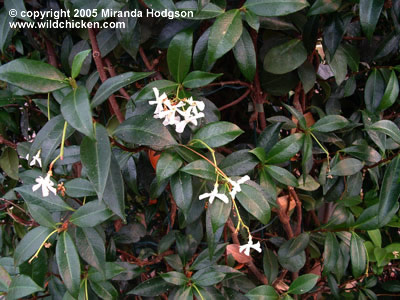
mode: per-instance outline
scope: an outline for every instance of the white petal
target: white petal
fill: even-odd
[[[34,160],[33,158],[29,164],[30,166],[34,166],[35,164],[35,159]]]
[[[237,181],[238,184],[242,184],[247,181],[250,180],[250,177],[247,175],[243,177]]]
[[[42,193],[43,197],[45,197],[49,196],[49,191],[46,186],[42,185]]]
[[[184,130],[187,124],[187,122],[186,121],[182,121],[176,124],[176,129],[175,129],[177,133],[182,133]]]
[[[260,246],[260,242],[255,243],[257,244],[252,245],[252,248],[255,250],[259,252],[262,252],[262,250]]]
[[[239,252],[242,253],[247,247],[247,245],[241,245],[239,248]]]
[[[48,185],[48,188],[55,196],[57,192],[56,189],[56,188],[49,186]]]
[[[199,196],[199,200],[202,200],[206,198],[208,198],[212,195],[209,193],[204,193],[200,195]]]
[[[225,203],[228,203],[229,201],[228,197],[224,194],[218,194],[215,196]]]
[[[41,183],[39,183],[33,186],[32,187],[32,191],[36,191],[37,190],[41,187]]]
[[[204,110],[205,106],[204,102],[202,101],[196,101],[196,104],[199,110],[202,111]]]
[[[159,90],[155,87],[153,87],[153,91],[157,99],[158,97],[159,99]]]

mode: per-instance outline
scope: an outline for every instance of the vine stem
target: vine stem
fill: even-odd
[[[28,262],[30,263],[36,258],[37,258],[39,253],[47,241],[52,235],[58,231],[58,229],[56,229],[50,233],[45,239],[42,243],[39,248]]]

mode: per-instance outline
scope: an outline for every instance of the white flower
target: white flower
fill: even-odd
[[[178,109],[178,113],[182,115],[184,118],[185,119],[176,124],[176,132],[181,133],[185,130],[184,129],[188,123],[191,123],[196,126],[198,123],[197,124],[197,119],[204,117],[204,113],[200,112],[200,113],[196,110],[194,114],[192,116],[192,111],[195,110],[195,107],[191,106],[186,110],[185,111],[179,110]]]
[[[152,105],[157,105],[155,110],[154,112],[154,116],[155,118],[159,118],[159,113],[164,110],[163,104],[164,105],[167,101],[169,102],[167,95],[164,92],[160,97],[159,95],[159,91],[158,89],[154,87],[153,90],[154,93],[156,97],[156,100],[154,101],[149,101],[149,104]]]
[[[252,248],[257,251],[259,252],[263,251],[262,250],[260,246],[260,242],[258,242],[255,244],[253,244],[252,238],[253,237],[249,236],[249,240],[247,244],[239,247],[239,251],[241,254],[244,250],[244,254],[248,256],[250,255],[250,249]]]
[[[41,168],[42,166],[42,164],[40,156],[41,150],[39,150],[35,156],[33,156],[31,161],[29,165],[32,166],[34,166],[36,161],[38,163]],[[27,160],[29,160],[29,154],[27,154]]]
[[[199,196],[199,200],[206,199],[204,198],[209,198],[209,202],[211,205],[215,198],[217,198],[224,202],[224,203],[228,203],[229,201],[228,197],[224,194],[222,193],[218,193],[218,183],[216,183],[212,192],[210,193],[205,193]]]
[[[197,101],[193,100],[193,99],[191,96],[190,98],[185,101],[190,105],[190,106],[195,107],[195,108],[197,112],[197,108],[201,111],[203,111],[205,107],[205,105],[203,101]]]
[[[241,191],[240,185],[249,180],[250,180],[250,177],[247,175],[236,181],[236,182],[230,179],[228,179],[228,181],[232,186],[232,190],[230,192],[231,197],[234,198],[235,198],[236,194]]]
[[[49,196],[49,191],[51,191],[55,196],[56,194],[56,189],[53,187],[54,185],[50,178],[51,176],[51,172],[48,172],[45,178],[44,178],[41,176],[40,176],[34,180],[38,183],[32,187],[32,190],[35,191],[39,189],[41,186],[42,190],[42,194],[44,198],[45,197]]]

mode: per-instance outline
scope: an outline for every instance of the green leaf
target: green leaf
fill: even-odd
[[[66,77],[65,75],[51,65],[39,61],[22,58],[16,59],[4,65],[0,66],[0,80],[1,80],[16,86],[25,90],[37,93],[48,93],[68,86],[68,84],[63,81]]]
[[[14,190],[21,195],[25,202],[43,207],[51,212],[59,211],[74,210],[57,195],[54,195],[51,191],[47,197],[43,197],[41,190],[32,191],[32,185],[24,185]]]
[[[352,234],[350,242],[350,254],[352,269],[352,273],[355,279],[361,276],[364,272],[366,268],[366,254],[365,247],[363,241],[357,234],[353,233]]]
[[[87,56],[91,52],[90,48],[89,50],[82,51],[75,55],[75,57],[74,57],[71,69],[71,76],[72,78],[76,78],[79,74],[82,67],[82,65],[85,60]]]
[[[318,15],[328,13],[330,13],[338,10],[341,4],[342,0],[332,0],[328,1],[324,0],[316,0],[310,9],[308,13],[308,16],[314,15]]]
[[[161,154],[159,159],[157,163],[156,174],[158,182],[160,182],[167,179],[176,173],[179,169],[182,166],[183,162],[179,155],[175,152],[171,152],[163,151]]]
[[[92,183],[96,191],[98,197],[100,201],[102,200],[104,191],[106,184],[111,162],[111,152],[109,139],[108,134],[105,128],[101,124],[96,123],[95,129],[95,133],[96,141],[86,136],[83,140],[80,147],[80,153],[82,164],[87,170],[87,174],[89,179]]]
[[[72,90],[63,100],[61,104],[61,111],[64,118],[71,126],[80,132],[85,135],[93,138],[94,134],[93,130],[92,115],[89,102],[89,95],[85,87],[81,86],[76,87],[78,88]]]
[[[41,291],[45,290],[39,286],[29,277],[25,275],[18,275],[12,279],[11,283],[7,292],[6,300],[17,300],[40,291]]]
[[[155,72],[127,72],[110,78],[101,84],[91,102],[90,105],[93,108],[98,106],[110,97],[113,93],[126,86],[132,83],[140,80],[149,76]]]
[[[262,285],[252,289],[246,294],[245,295],[248,299],[253,300],[277,300],[280,298],[279,295],[272,286]]]
[[[303,133],[295,133],[281,140],[273,146],[271,150],[267,154],[266,163],[271,164],[276,164],[289,161],[296,153],[300,150],[303,143]]]
[[[270,250],[266,248],[265,250],[264,248],[263,263],[263,269],[265,274],[268,279],[268,281],[272,283],[277,278],[279,271],[279,266],[277,258],[275,254]]]
[[[239,9],[233,9],[217,17],[213,25],[212,24],[210,35],[208,41],[208,53],[210,61],[214,61],[221,57],[226,53],[233,48],[241,36],[243,27]]]
[[[181,83],[188,73],[190,68],[192,56],[193,32],[189,29],[181,32],[174,36],[169,45],[167,55],[167,60],[170,73],[177,82]]]
[[[213,122],[206,125],[198,130],[194,135],[192,140],[192,144],[199,148],[207,148],[202,144],[193,140],[200,140],[207,144],[211,148],[219,147],[227,144],[235,139],[244,132],[236,125],[232,123],[224,121],[218,122]]]
[[[384,0],[360,0],[359,11],[360,15],[360,19],[361,27],[363,30],[368,39],[371,39],[377,23],[379,19],[384,2]]]
[[[4,267],[0,265],[0,292],[6,292],[8,289],[11,282],[11,277],[10,275]]]
[[[347,176],[355,174],[360,171],[363,167],[363,163],[360,161],[356,159],[352,158],[347,158],[342,160],[332,167],[330,174],[334,176]]]
[[[305,181],[303,176],[302,176],[298,178],[298,184],[297,188],[302,190],[309,191],[313,191],[317,190],[320,186],[320,183],[315,180],[311,175],[306,175]]]
[[[139,93],[136,98],[136,100],[144,99],[147,100],[151,99],[155,99],[153,88],[154,87],[158,88],[161,94],[165,92],[165,93],[169,93],[176,90],[179,84],[175,82],[167,80],[158,80],[150,83],[143,88]]]
[[[275,179],[277,181],[285,185],[290,186],[298,186],[298,182],[296,177],[291,173],[285,169],[277,166],[269,165],[267,165],[263,168],[265,168],[269,175]]]
[[[44,208],[44,207],[32,204],[29,204],[28,207],[29,212],[32,216],[36,222],[37,222],[42,226],[43,226],[55,229],[56,227],[56,223],[53,219],[49,211]]]
[[[78,197],[95,196],[96,192],[91,182],[85,179],[81,178],[75,178],[71,180],[66,182],[64,186],[66,190],[67,195],[71,197],[80,198]]]
[[[193,275],[192,279],[194,283],[195,284],[203,287],[212,286],[220,282],[225,278],[226,274],[225,274],[221,272],[214,271],[211,271],[207,272],[198,272]]]
[[[72,296],[77,297],[79,293],[81,269],[79,258],[75,245],[72,239],[68,233],[64,230],[59,236],[56,247],[56,260],[61,277],[68,291]]]
[[[306,120],[303,114],[300,112],[295,108],[291,106],[287,105],[283,103],[284,107],[297,119],[301,129],[305,130],[308,128],[307,125]]]
[[[324,257],[324,272],[334,272],[337,262],[340,253],[338,252],[340,251],[339,244],[334,233],[328,232],[325,239],[324,248],[323,259]]]
[[[369,76],[365,86],[364,96],[365,100],[365,104],[368,111],[371,112],[375,112],[379,106],[382,99],[384,95],[385,89],[385,82],[380,72],[376,69],[374,69]]]
[[[263,148],[259,147],[257,147],[249,151],[248,152],[256,156],[258,160],[262,163],[264,163],[266,160],[266,154]]]
[[[170,181],[171,191],[177,206],[181,210],[186,216],[191,206],[193,196],[192,177],[188,174],[183,172],[179,172],[172,176]]]
[[[206,85],[210,83],[222,75],[222,73],[216,74],[200,71],[193,71],[188,74],[183,81],[183,86],[187,88],[198,88]]]
[[[308,246],[310,238],[308,233],[302,233],[296,237],[291,239],[287,241],[279,248],[278,253],[279,258],[288,258],[296,256],[303,252],[304,249]]]
[[[92,228],[83,228],[77,227],[75,233],[75,237],[77,244],[78,251],[81,257],[89,264],[94,267],[101,272],[104,273],[106,261],[105,247],[103,239],[96,229]]]
[[[287,292],[292,294],[299,295],[304,294],[311,290],[316,284],[319,278],[319,276],[314,274],[306,274],[300,276],[293,281],[290,286],[288,291]]]
[[[251,214],[259,220],[263,225],[267,224],[270,218],[271,211],[268,201],[260,190],[254,186],[259,186],[254,183],[251,185],[247,184],[248,182],[240,185],[241,189],[241,192],[237,193],[236,197],[239,201],[242,206]]]
[[[373,130],[384,133],[385,134],[391,137],[396,143],[400,144],[400,130],[397,125],[393,122],[389,120],[381,120],[371,125],[368,129]]]
[[[331,132],[333,131],[342,129],[349,125],[349,121],[344,117],[339,115],[329,115],[322,118],[315,123],[310,129],[315,130],[321,132]]]
[[[383,96],[381,101],[378,107],[379,110],[383,110],[388,108],[392,106],[395,102],[399,94],[399,85],[398,80],[396,74],[394,70],[392,70],[390,77]]]
[[[118,299],[118,292],[115,288],[110,282],[106,281],[99,281],[101,282],[95,281],[90,281],[90,285],[93,290],[100,298],[100,299],[107,300],[114,300]]]
[[[184,167],[181,170],[181,171],[189,174],[195,176],[205,179],[213,181],[215,181],[216,177],[216,175],[215,168],[208,162],[202,159],[201,160],[197,160],[188,164]]]
[[[225,203],[219,199],[216,198],[212,204],[210,204],[208,210],[210,214],[213,233],[216,233],[220,228],[224,226],[228,219],[231,211],[232,205],[231,200],[227,203]],[[219,193],[224,193],[224,188],[220,188]],[[228,199],[230,198],[228,195]]]
[[[243,6],[248,9],[257,15],[262,16],[268,17],[277,16],[282,16],[290,14],[300,10],[310,5],[308,3],[306,0],[284,0],[286,1],[278,0],[247,0]]]
[[[249,150],[240,150],[230,154],[222,160],[219,164],[219,168],[228,176],[240,176],[245,174],[253,170],[258,163],[258,161],[255,156],[251,154]]]
[[[379,229],[374,229],[376,230],[371,230],[367,231],[368,235],[375,246],[381,248],[382,246],[382,237]]]
[[[299,77],[302,83],[304,91],[306,94],[308,92],[313,88],[316,81],[316,73],[314,67],[310,62],[306,61],[297,69]]]
[[[134,144],[145,145],[152,147],[154,149],[159,150],[169,146],[176,145],[176,141],[169,132],[165,126],[163,126],[161,122],[148,115],[135,115],[126,120],[121,124],[117,128],[114,132],[114,135],[126,142]]]
[[[400,184],[399,180],[400,176],[400,158],[398,155],[389,165],[386,170],[380,190],[379,201],[379,210],[378,221],[381,226],[387,225],[384,221],[397,204],[400,194]]]
[[[250,35],[246,29],[244,28],[241,36],[234,47],[233,50],[234,55],[237,62],[240,70],[247,80],[252,81],[254,77],[256,70],[256,55],[253,42]]]
[[[102,203],[99,201],[94,200],[80,207],[77,211],[73,213],[69,221],[80,227],[93,227],[103,222],[112,216],[112,212]]]
[[[123,178],[121,172],[118,162],[112,154],[111,161],[109,173],[107,177],[106,187],[104,191],[103,198],[104,203],[118,216],[122,219],[123,222],[126,222],[125,213],[125,194]]]
[[[15,250],[14,257],[15,265],[19,266],[21,264],[33,256],[38,249],[39,249],[41,245],[52,231],[52,229],[47,227],[40,226],[33,229],[27,233],[17,246]]]
[[[339,46],[334,55],[329,55],[329,52],[327,52],[327,56],[329,65],[331,69],[335,76],[335,80],[337,84],[337,85],[341,85],[342,82],[346,79],[347,73],[347,56],[345,52],[343,47]]]
[[[150,279],[143,282],[138,285],[133,289],[126,294],[132,294],[147,297],[154,297],[162,294],[169,291],[168,290],[172,287],[168,282],[164,280],[160,277],[157,277]]]
[[[283,74],[288,73],[298,68],[303,64],[307,57],[307,52],[304,46],[302,41],[298,39],[294,39],[275,47],[269,50],[265,56],[264,61],[264,69],[268,72],[275,74]]]
[[[174,285],[184,285],[188,282],[188,278],[182,273],[174,271],[171,272],[160,274],[160,277],[167,282]]]
[[[11,178],[17,180],[19,179],[18,172],[19,165],[19,161],[17,152],[13,149],[9,147],[7,147],[3,152],[0,158],[0,166],[7,175]]]
[[[9,25],[14,19],[15,18],[10,17],[8,11],[4,8],[3,7],[0,11],[0,51],[4,54],[5,51],[11,41],[13,31]]]

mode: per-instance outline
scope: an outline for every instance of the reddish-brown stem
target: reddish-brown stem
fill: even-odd
[[[57,62],[56,55],[52,44],[48,39],[44,38],[46,46],[48,58],[48,63],[57,68],[58,67]]]
[[[290,224],[290,217],[288,216],[286,211],[284,211],[283,207],[279,205],[280,206],[278,210],[278,216],[281,222],[288,237],[288,239],[292,239],[294,236],[292,228]]]
[[[297,217],[297,224],[296,228],[295,233],[296,236],[300,234],[301,233],[302,219],[302,205],[300,200],[297,194],[294,189],[295,188],[289,187],[289,192],[291,196],[295,201],[296,205]]]
[[[252,89],[248,89],[244,94],[237,99],[217,109],[220,111],[224,110],[239,103],[243,100],[250,94],[251,90]]]
[[[239,85],[247,87],[250,89],[252,89],[252,85],[249,83],[238,80],[234,80],[236,81],[227,81],[211,83],[201,88],[206,88],[216,86],[233,85]]]
[[[14,149],[17,149],[17,145],[13,143],[12,142],[7,140],[1,135],[0,136],[0,144],[3,144],[10,147]]]
[[[171,193],[170,195],[171,207],[171,211],[170,220],[171,218],[170,224],[168,228],[167,233],[173,228],[175,221],[176,217],[177,207],[176,203]]]
[[[146,55],[143,48],[141,47],[139,47],[139,53],[145,65],[148,70],[149,71],[153,71],[155,66],[155,64],[151,64]],[[156,72],[155,77],[158,81],[159,80],[163,79],[161,74],[158,72]]]
[[[93,58],[101,80],[103,82],[107,80],[107,76],[104,67],[101,55],[94,30],[90,27],[88,30],[91,43],[93,51]],[[122,123],[125,119],[118,106],[116,99],[114,95],[109,96],[109,103],[113,112],[116,116],[119,122]]]
[[[120,249],[116,249],[117,252],[127,257],[131,260],[133,264],[135,264],[139,266],[146,266],[156,264],[162,261],[162,259],[166,256],[172,255],[174,253],[173,250],[168,250],[158,255],[154,258],[153,259],[148,261],[144,261],[139,259],[133,255]]]
[[[107,69],[111,77],[113,77],[117,76],[117,75],[113,66],[108,58],[105,58],[104,60],[107,66]],[[124,98],[128,100],[131,98],[124,88],[120,88],[119,91]]]

